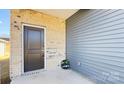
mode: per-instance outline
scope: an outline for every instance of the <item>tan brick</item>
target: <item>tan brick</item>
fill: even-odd
[[[34,25],[45,26],[47,30],[46,33],[46,49],[56,49],[57,51],[57,52],[54,58],[47,58],[47,68],[53,68],[57,66],[61,61],[61,60],[65,58],[65,21],[62,19],[42,13],[31,10],[25,9],[22,10],[16,9],[12,10],[11,11],[11,55],[10,70],[11,74],[10,72],[11,77],[13,77],[18,76],[22,74],[22,56],[22,31],[21,26],[22,28],[22,23],[32,24]],[[48,54],[47,54],[45,55],[50,55]]]

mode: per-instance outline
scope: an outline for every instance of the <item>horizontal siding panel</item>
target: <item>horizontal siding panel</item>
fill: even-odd
[[[103,26],[102,25],[98,27],[89,28],[85,30],[86,29],[81,27],[81,28],[78,28],[78,29],[73,29],[71,30],[74,33],[75,30],[79,31],[79,32],[75,32],[75,33],[88,33],[92,31],[103,30],[105,31],[105,30],[119,29],[119,28],[122,28],[124,26],[124,23],[114,24],[113,25],[109,25],[107,26],[107,23],[106,26]],[[102,26],[102,27],[101,26]]]
[[[114,45],[110,43],[111,44],[106,43],[108,44],[98,44],[86,45],[82,45],[76,44],[72,46],[77,46],[78,45],[80,47],[98,47],[96,48],[103,47],[107,47],[112,48],[110,47],[114,48],[115,47],[122,48],[120,47],[124,48],[124,44],[123,43]],[[99,41],[100,41],[100,40],[99,39]],[[102,40],[101,39],[101,41],[102,41]],[[87,42],[88,42],[88,41],[87,40]]]
[[[123,30],[124,30],[124,28],[117,28],[117,29],[104,30],[104,29],[95,30],[91,32],[85,33],[85,32],[80,32],[81,33],[78,32],[73,34],[75,34],[75,38],[77,36],[80,37],[80,34],[82,34],[83,33],[83,35],[82,35],[83,37],[102,36],[102,35],[121,34],[121,33],[124,33]],[[74,35],[72,35],[73,37]],[[73,31],[73,30],[72,30]],[[78,34],[79,33],[79,34]]]
[[[73,69],[75,69],[86,74],[86,75],[90,75],[90,78],[92,78],[96,80],[99,80],[104,83],[115,83],[115,82],[118,83],[124,83],[123,77],[118,77],[119,73],[116,71],[111,71],[111,69],[109,73],[108,70],[109,69],[102,69],[98,66],[94,66],[97,64],[93,65],[91,64],[84,62],[86,63],[82,63],[81,67],[76,67],[76,64],[72,64]],[[112,81],[110,80],[113,79],[114,79],[114,82]],[[95,79],[94,77],[95,74]],[[121,81],[119,80],[122,79]],[[121,74],[123,74],[122,72]]]
[[[95,10],[95,12],[91,14],[88,13],[87,12],[83,13],[83,15],[87,15],[87,16],[82,16],[79,14],[80,15],[80,18],[77,18],[75,17],[75,19],[77,19],[76,21],[75,20],[73,21],[75,23],[74,26],[72,28],[74,28],[76,25],[79,25],[79,26],[83,24],[86,24],[87,23],[97,19],[99,17],[100,18],[100,17],[103,17],[105,14],[104,13],[107,13],[107,14],[112,13],[112,11],[109,11],[109,10]],[[113,11],[118,11],[118,10],[113,10]],[[83,23],[82,23],[83,20]],[[91,16],[91,15],[93,15]],[[79,20],[77,21],[77,20]],[[83,10],[84,11],[84,10]],[[80,20],[81,19],[81,20]]]
[[[120,52],[124,53],[124,48],[117,48],[119,49],[115,48],[95,48],[91,47],[91,48],[86,47],[88,48],[85,47],[81,48],[83,47],[79,47],[77,48],[76,46],[75,50],[78,50],[76,49],[84,51],[86,50],[91,51],[101,51],[112,52],[116,52],[114,53],[119,52]],[[71,47],[70,46],[70,48],[71,48]]]
[[[104,71],[107,70],[107,71],[110,70],[110,71],[113,70],[114,72],[116,71],[116,72],[118,72],[122,74],[122,77],[124,77],[124,70],[123,70],[123,66],[115,65],[110,63],[110,61],[107,60],[102,60],[99,62],[99,59],[87,58],[87,57],[84,57],[82,58],[82,57],[76,57],[78,60],[76,60],[80,62],[82,59],[84,62],[83,63],[87,63],[88,65],[91,65],[92,64],[93,66],[97,66],[100,67],[100,69],[103,69]],[[109,62],[108,64],[107,62]],[[106,61],[106,62],[103,62]],[[82,64],[82,63],[81,64]]]
[[[112,58],[112,57],[107,56],[109,57],[107,57],[99,55],[100,56],[96,55],[91,55],[93,54],[89,55],[91,54],[87,55],[89,54],[85,55],[87,54],[83,55],[77,55],[80,56],[84,56],[81,58],[86,58],[84,57],[88,58],[89,56],[89,59],[96,59],[101,61],[98,61],[102,63],[104,60],[105,62],[104,63],[106,63],[119,66],[121,67],[124,67],[124,66],[123,66],[124,62],[121,62],[123,61],[118,59],[118,58],[113,57],[113,58],[114,59],[109,59],[107,58]],[[77,57],[78,56],[68,55],[69,56]]]
[[[124,34],[118,34],[119,35],[115,34],[113,35],[108,35],[104,36],[106,35],[102,36],[96,36],[89,38],[90,37],[84,38],[86,37],[81,37],[73,38],[73,40],[83,41],[94,40],[104,40],[117,39],[123,39],[124,37],[123,35],[124,35]]]
[[[86,54],[76,53],[76,52],[68,52],[68,55],[70,54],[73,54],[74,55],[73,53],[76,53],[78,55],[83,57],[83,56],[89,56],[89,57],[92,57],[93,56],[94,57],[94,56],[99,58],[102,58],[102,59],[112,60],[114,62],[114,61],[116,62],[119,63],[119,62],[122,63],[121,65],[123,64],[123,57],[117,57],[117,56],[113,56],[113,55],[109,56],[108,55],[102,55],[102,54],[85,53]],[[68,57],[69,57],[69,56]]]
[[[76,25],[78,23],[79,24],[80,21],[82,23],[82,19],[84,21],[95,17],[96,15],[99,15],[102,14],[102,12],[104,12],[109,10],[103,10],[101,9],[101,10],[90,10],[91,11],[83,10],[84,11],[79,13],[77,12],[77,13],[75,13],[74,15],[78,16],[77,15],[81,17],[79,17],[78,18],[74,16],[71,17],[74,20],[68,19],[71,22],[69,24],[71,24],[73,21],[75,24],[74,25]],[[83,15],[80,14],[80,13],[83,13]],[[85,11],[87,12],[85,13]],[[87,16],[84,16],[87,15]],[[91,16],[91,15],[93,15]],[[81,19],[81,21],[80,20]],[[85,18],[86,18],[86,19]],[[77,21],[78,20],[78,21]],[[73,24],[72,25],[73,25]],[[72,26],[73,27],[73,26]]]
[[[124,10],[118,9],[119,10],[115,9],[111,10],[111,9],[106,10],[102,9],[103,10],[98,9],[100,10],[81,10],[79,11],[67,20],[67,59],[69,59],[71,64],[72,69],[76,70],[94,80],[98,83],[124,83]]]
[[[97,24],[98,25],[99,24],[100,25],[101,24],[109,23],[114,21],[119,21],[120,20],[123,19],[124,12],[121,11],[121,12],[119,11],[119,13],[116,12],[116,11],[118,11],[118,10],[115,10],[114,12],[112,12],[110,14],[107,14],[107,16],[106,15],[105,16],[102,16],[98,18],[99,15],[98,16],[96,16],[96,18],[94,17],[93,18],[95,18],[94,20],[86,20],[86,22],[80,23],[80,24],[78,23],[78,25],[75,25],[75,27],[73,27],[73,29],[82,26],[82,27],[87,27],[88,28],[89,26],[93,26]],[[113,14],[116,14],[116,15],[113,15]],[[105,14],[103,13],[103,14]],[[81,21],[83,21],[81,20]],[[116,13],[115,12],[116,12]],[[117,14],[116,13],[117,13]]]

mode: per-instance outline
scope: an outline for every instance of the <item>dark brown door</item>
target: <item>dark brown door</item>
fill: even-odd
[[[31,27],[27,26],[24,26],[24,72],[32,71],[34,70],[43,69],[44,67],[44,29],[40,28]]]

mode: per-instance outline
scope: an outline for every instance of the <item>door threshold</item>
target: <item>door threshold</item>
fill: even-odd
[[[45,70],[47,69],[41,69],[32,71],[27,72],[23,72],[25,73],[20,76],[34,75],[36,74],[36,75],[40,73],[41,72],[47,71]]]

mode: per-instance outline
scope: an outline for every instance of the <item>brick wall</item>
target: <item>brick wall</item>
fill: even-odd
[[[46,54],[47,60],[46,58],[47,65],[47,69],[52,69],[57,67],[57,66],[61,61],[61,60],[65,59],[65,21],[56,17],[45,14],[31,10],[11,10],[11,56],[10,69],[10,73],[11,77],[20,76],[22,73],[22,63],[23,65],[22,58],[22,25],[23,23],[35,25],[41,26],[45,26],[47,30],[46,33]]]

